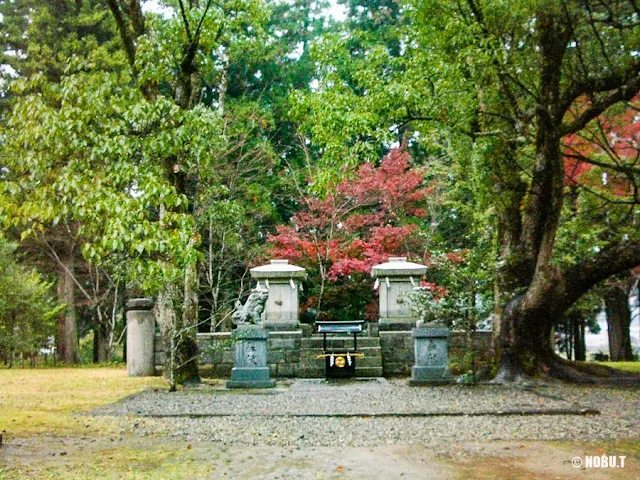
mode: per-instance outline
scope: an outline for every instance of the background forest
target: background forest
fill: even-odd
[[[59,360],[67,363],[112,361],[122,350],[125,300],[142,295],[153,296],[160,333],[177,339],[181,381],[199,375],[193,356],[195,331],[229,330],[234,301],[245,298],[251,288],[248,270],[272,258],[287,258],[307,269],[301,320],[363,318],[376,321],[376,299],[369,273],[372,266],[396,254],[430,267],[423,283],[446,316],[459,328],[472,329],[491,320],[500,350],[499,379],[507,380],[540,371],[579,381],[593,374],[556,356],[585,361],[585,331],[598,328],[595,315],[606,310],[612,360],[632,360],[630,297],[637,296],[640,255],[640,10],[634,1],[385,0],[355,1],[184,0],[153,2],[138,0],[0,0],[2,55],[0,146],[0,356],[7,365],[35,356],[54,339]],[[338,8],[346,14],[338,21],[330,13]]]

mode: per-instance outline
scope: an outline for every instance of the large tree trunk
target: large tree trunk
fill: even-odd
[[[60,360],[69,364],[75,364],[79,363],[79,359],[75,302],[74,265],[73,245],[66,254],[60,256],[61,264],[57,272],[57,294],[60,302],[65,304],[66,307],[59,317],[58,326],[58,330],[57,349]]]
[[[198,366],[199,356],[199,350],[196,342],[198,326],[198,301],[197,290],[198,272],[197,263],[193,262],[187,265],[185,273],[183,299],[182,325],[185,330],[182,340],[182,346],[179,357],[181,361],[180,367],[178,371],[179,383],[200,383],[200,378]]]
[[[109,336],[108,328],[96,320],[94,324],[94,346],[93,359],[94,363],[103,363],[111,360],[110,355]]]
[[[165,357],[164,374],[169,384],[170,391],[175,391],[178,384],[191,383],[199,383],[200,379],[198,367],[198,350],[196,339],[197,320],[192,316],[194,311],[197,312],[197,303],[193,301],[193,297],[186,287],[182,298],[183,306],[183,316],[176,315],[176,309],[175,305],[180,295],[175,285],[167,284],[158,294],[155,305],[155,314],[165,348]]]
[[[537,271],[533,281],[525,293],[517,296],[507,304],[502,317],[502,325],[500,338],[501,360],[495,383],[517,381],[530,374],[545,372],[555,377],[578,382],[594,382],[601,381],[589,370],[583,372],[577,364],[569,364],[554,353],[550,339],[553,326],[561,320],[572,305],[585,293],[598,282],[638,264],[640,256],[640,244],[629,244],[611,246],[601,251],[597,256],[563,271],[553,268]],[[606,372],[607,377],[612,378],[619,374]],[[629,381],[637,383],[638,378],[634,378]]]
[[[608,289],[604,296],[606,313],[608,328],[610,359],[615,362],[633,360],[633,354],[631,344],[630,332],[631,312],[629,305],[629,298],[627,290],[618,285],[614,285]]]
[[[577,315],[573,319],[573,331],[572,333],[574,341],[574,352],[576,361],[586,361],[586,347],[585,336],[586,322],[581,316]]]

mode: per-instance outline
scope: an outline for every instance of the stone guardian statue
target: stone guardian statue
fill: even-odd
[[[262,316],[268,296],[268,290],[258,287],[251,290],[249,297],[243,306],[238,299],[235,303],[236,310],[232,315],[232,323],[237,326],[249,324],[262,324]]]

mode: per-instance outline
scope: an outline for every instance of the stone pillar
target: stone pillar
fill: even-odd
[[[251,277],[257,281],[259,287],[267,288],[269,294],[262,317],[264,327],[271,331],[285,331],[298,330],[300,326],[298,317],[299,303],[299,291],[301,287],[301,280],[306,279],[306,272],[304,268],[289,264],[288,260],[271,260],[270,264],[257,267],[250,270]]]
[[[267,366],[267,341],[269,334],[267,330],[260,325],[242,325],[232,332],[232,338],[235,342],[235,365],[232,371],[231,379],[227,383],[227,388],[271,388],[275,386],[275,381],[270,379],[269,370]]]
[[[153,309],[153,300],[149,298],[136,298],[128,301],[126,305],[127,312],[126,316],[127,320],[127,343],[126,347],[127,363],[127,370],[128,376],[153,376],[155,372],[154,343],[155,337],[155,321]]]
[[[374,266],[372,270],[372,275],[376,280],[376,287],[379,292],[379,331],[400,330],[409,331],[418,320],[412,310],[411,301],[409,297],[415,287],[419,285],[420,279],[427,272],[427,266],[406,261],[406,257],[390,257],[388,262]]]
[[[411,370],[411,377],[408,384],[415,386],[433,384],[449,383],[450,374],[448,368],[448,351],[447,344],[450,333],[449,329],[442,327],[425,327],[421,328],[414,328],[411,333],[414,340],[415,363]]]

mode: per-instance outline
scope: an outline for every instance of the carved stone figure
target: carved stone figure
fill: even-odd
[[[243,306],[239,300],[236,301],[235,306],[236,309],[232,316],[233,325],[254,324],[262,324],[262,316],[268,296],[268,291],[261,288],[253,288],[247,301]]]

